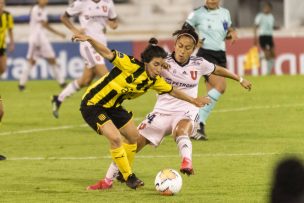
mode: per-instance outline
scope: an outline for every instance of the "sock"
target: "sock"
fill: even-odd
[[[127,180],[128,176],[132,173],[131,170],[131,168],[129,164],[126,152],[123,146],[120,147],[115,149],[112,149],[110,150],[112,158],[115,163],[119,169],[119,170],[122,174],[125,180]]]
[[[111,163],[107,171],[105,178],[106,180],[110,180],[113,181],[117,175],[119,171],[117,166],[116,166],[114,162],[111,162]]]
[[[25,86],[26,82],[27,83],[30,72],[33,66],[32,65],[28,63],[24,68],[22,71],[19,81],[19,85],[24,86]]]
[[[72,95],[76,92],[80,90],[80,88],[77,82],[77,80],[75,80],[73,81],[66,86],[60,93],[58,97],[58,99],[61,103],[62,102],[64,101],[66,97],[68,97]]]
[[[50,66],[53,71],[54,77],[60,85],[64,84],[65,80],[63,75],[60,71],[60,69],[58,65],[56,64],[51,65],[50,63]]]
[[[191,160],[192,160],[192,143],[187,135],[181,135],[176,138],[176,142],[181,156],[183,157],[181,158],[187,158]]]
[[[214,88],[208,92],[208,96],[210,97],[211,101],[211,103],[202,107],[199,111],[200,122],[206,124],[206,121],[215,105],[216,105],[216,103],[222,94],[217,90]]]
[[[126,152],[127,156],[130,166],[131,168],[132,166],[136,152],[137,146],[137,144],[129,144],[123,143],[123,146]]]
[[[274,65],[274,60],[272,59],[268,60],[267,61],[267,74],[271,74],[271,71]]]

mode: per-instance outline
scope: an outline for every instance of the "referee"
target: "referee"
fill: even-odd
[[[219,6],[221,0],[206,0],[205,5],[198,8],[193,11],[188,17],[183,27],[195,29],[198,31],[200,39],[202,44],[198,51],[197,56],[203,57],[210,62],[223,67],[226,67],[226,56],[225,39],[231,39],[232,44],[237,38],[237,34],[235,30],[231,27],[232,23],[231,21],[230,12],[226,9]],[[208,93],[208,95],[211,99],[211,103],[207,105],[200,109],[199,115],[200,119],[199,124],[199,128],[196,134],[191,138],[198,140],[208,140],[205,131],[205,127],[206,121],[219,98],[225,92],[226,88],[226,82],[225,78],[212,74],[206,78],[206,86]]]

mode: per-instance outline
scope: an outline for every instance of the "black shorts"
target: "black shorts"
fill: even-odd
[[[227,64],[226,53],[223,51],[216,51],[200,48],[197,53],[197,56],[203,57],[205,59],[210,62],[223,67],[226,68]]]
[[[101,126],[108,121],[111,120],[118,129],[122,127],[131,120],[133,115],[132,112],[129,112],[122,107],[121,106],[116,108],[104,108],[97,106],[81,106],[80,110],[82,114],[83,119],[88,123],[91,128],[92,128],[99,134],[98,130],[98,126]]]
[[[0,48],[0,56],[2,56],[6,55],[6,48]]]
[[[270,50],[271,49],[274,47],[273,37],[270,35],[263,35],[259,36],[259,43],[261,48],[264,49]]]

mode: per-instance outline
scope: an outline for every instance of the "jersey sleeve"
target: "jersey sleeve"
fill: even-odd
[[[109,16],[107,17],[111,20],[112,20],[117,18],[117,15],[113,1],[111,0],[110,3],[109,12]]]
[[[8,14],[8,29],[13,29],[14,27],[14,23],[13,16],[10,14]]]
[[[204,59],[200,62],[200,71],[201,75],[205,75],[208,76],[212,74],[214,72],[215,68],[215,64],[212,63]]]
[[[112,51],[114,54],[114,58],[111,60],[110,61],[114,66],[122,70],[129,71],[133,69],[135,64],[137,68],[138,66],[134,58],[127,55],[116,50],[112,50]]]
[[[157,76],[154,84],[151,88],[151,89],[155,90],[158,94],[162,94],[171,92],[173,88],[173,86],[167,83],[164,79],[165,78],[163,78],[159,76]]]
[[[186,22],[192,26],[192,27],[196,27],[198,23],[197,22],[197,18],[196,11],[192,11],[188,16],[186,20]]]
[[[81,0],[77,0],[75,1],[66,9],[66,13],[70,16],[75,16],[79,15],[82,11],[83,6],[83,2]]]
[[[261,15],[259,13],[255,18],[254,24],[258,26],[260,23],[261,19]]]

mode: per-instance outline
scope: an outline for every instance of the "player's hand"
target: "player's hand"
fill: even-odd
[[[89,36],[81,34],[75,34],[74,36],[73,34],[72,41],[81,42],[87,41],[91,38]]]
[[[200,97],[195,98],[193,102],[194,105],[198,107],[202,107],[206,105],[207,104],[211,103],[211,99],[208,97],[204,96],[200,96]]]
[[[237,32],[234,30],[229,33],[229,37],[231,41],[231,45],[233,45],[238,38]]]
[[[15,47],[14,43],[9,43],[8,50],[9,52],[13,52],[15,48]]]
[[[244,87],[244,88],[250,91],[252,87],[252,86],[251,82],[245,79],[244,78],[242,82],[239,83]]]

